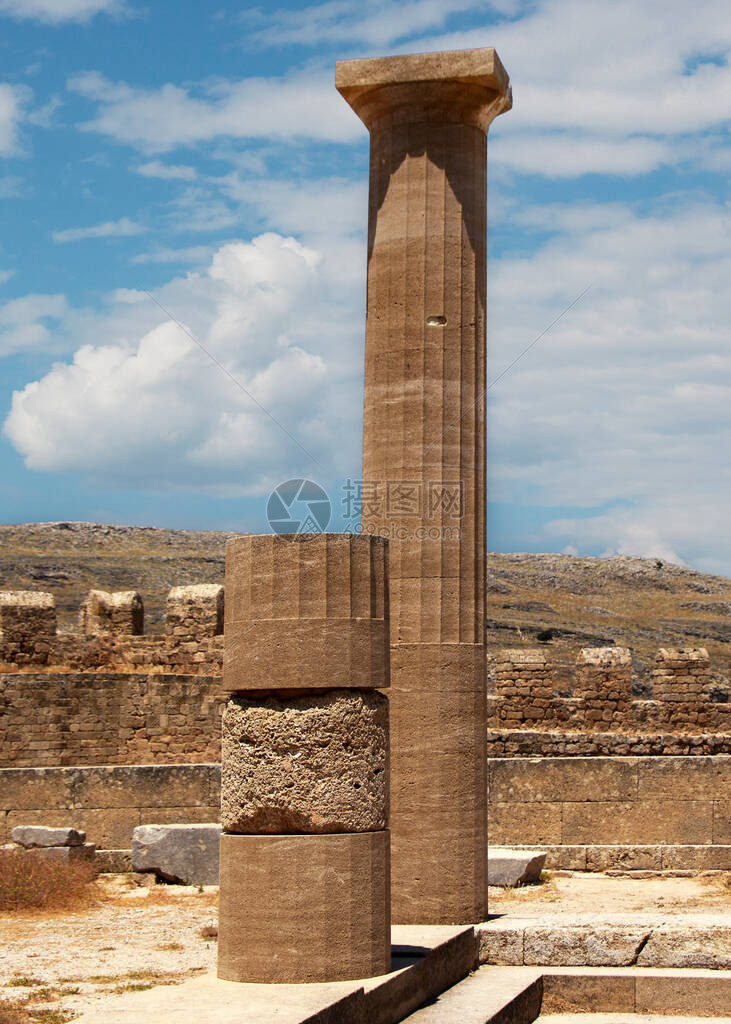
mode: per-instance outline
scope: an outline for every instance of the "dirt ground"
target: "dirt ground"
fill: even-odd
[[[594,920],[620,920],[628,922],[638,918],[646,919],[649,914],[660,916],[664,919],[690,915],[725,917],[728,925],[731,908],[731,873],[686,877],[653,877],[649,878],[613,877],[597,873],[549,874],[549,880],[543,884],[512,889],[489,888],[489,913],[513,915],[523,918],[543,917],[576,917],[589,916]]]
[[[109,996],[182,981],[196,973],[216,969],[216,938],[202,934],[205,927],[217,920],[217,887],[137,886],[130,876],[103,876],[97,884],[99,901],[81,913],[45,915],[41,912],[0,915],[0,1000],[29,999],[28,1008],[56,1010],[56,1015],[40,1019],[59,1023],[91,1009]],[[636,879],[580,874],[552,877],[541,885],[514,890],[490,889],[490,913],[520,917],[616,919],[624,920],[703,916],[728,921],[731,898],[730,876]]]

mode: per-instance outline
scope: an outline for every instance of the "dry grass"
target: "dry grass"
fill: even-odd
[[[93,884],[97,876],[96,866],[85,862],[67,863],[43,859],[30,850],[0,850],[0,911],[13,913],[31,910],[82,910],[99,897]]]
[[[30,1021],[24,1001],[0,999],[0,1024],[26,1024]]]
[[[66,1024],[74,1019],[78,1014],[70,1009],[41,1007],[35,1008],[26,1000],[6,1000],[0,997],[0,1024]]]

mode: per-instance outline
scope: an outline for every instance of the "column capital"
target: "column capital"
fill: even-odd
[[[336,62],[336,87],[370,130],[385,120],[392,124],[427,122],[463,123],[486,131],[495,117],[512,107],[512,94],[508,75],[493,47],[470,50],[448,51]]]

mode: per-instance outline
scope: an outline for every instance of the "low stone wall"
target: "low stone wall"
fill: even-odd
[[[496,845],[541,845],[575,847],[614,845],[658,846],[729,846],[731,842],[731,755],[704,757],[627,757],[509,758],[489,760],[489,841]]]
[[[145,672],[141,664],[137,672],[23,672],[0,674],[0,767],[10,767],[187,762],[216,760],[220,757],[221,717],[224,701],[220,674],[187,674],[184,665],[176,665],[176,673]],[[522,728],[513,730],[488,730],[488,755],[497,758],[542,756],[559,757],[618,755],[660,756],[669,754],[698,756],[731,752],[731,737],[721,734],[591,732],[528,730]],[[151,638],[135,638],[148,644]]]
[[[633,666],[631,652],[626,647],[581,649],[572,668],[551,662],[550,651],[543,648],[506,649],[497,652],[491,661],[491,684],[488,702],[488,715],[491,728],[505,730],[559,730],[567,732],[685,733],[731,733],[731,708],[727,681],[720,684],[714,679],[709,655],[705,648],[660,649],[644,688],[652,691],[652,699],[638,699],[633,696]]]
[[[218,760],[220,755],[222,697],[220,676],[173,675],[158,673],[27,673],[0,674],[0,767],[199,762]]]
[[[498,758],[531,757],[542,756],[548,757],[663,756],[699,756],[731,753],[731,735],[723,733],[657,733],[589,732],[530,730],[521,728],[513,730],[488,729],[487,744],[487,757]]]
[[[221,585],[205,584],[173,588],[168,595],[165,632],[162,636],[143,636],[144,610],[141,596],[135,591],[109,593],[92,589],[80,607],[78,633],[57,633],[55,603],[51,594],[35,592],[0,592],[0,671],[98,672],[147,671],[218,675],[222,673],[224,591]]]
[[[220,764],[196,764],[14,769],[0,769],[0,842],[8,842],[13,826],[27,824],[72,825],[86,832],[88,840],[105,849],[130,849],[133,829],[142,824],[153,824],[217,822],[220,818]]]
[[[592,870],[624,869],[673,870],[731,870],[731,756],[693,758],[653,757],[489,760],[489,840],[492,845],[548,847],[550,866]],[[69,825],[85,830],[90,841],[109,849],[129,849],[133,828],[140,824],[220,821],[220,765],[200,764],[10,769],[0,769],[0,843],[8,840],[12,826],[23,824]]]

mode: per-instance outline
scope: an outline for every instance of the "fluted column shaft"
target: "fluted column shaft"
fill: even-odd
[[[482,920],[487,913],[486,704],[485,632],[486,562],[486,367],[485,334],[486,256],[486,131],[491,118],[510,105],[507,78],[493,50],[350,62],[338,66],[338,86],[371,132],[367,333],[366,337],[362,528],[390,538],[392,911],[394,923],[460,923]]]

